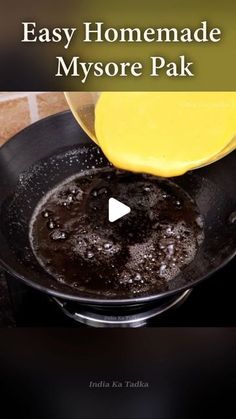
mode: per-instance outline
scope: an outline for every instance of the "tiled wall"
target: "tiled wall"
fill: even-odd
[[[68,106],[62,92],[0,92],[0,146],[6,142],[9,138],[28,125],[46,116],[68,109]]]

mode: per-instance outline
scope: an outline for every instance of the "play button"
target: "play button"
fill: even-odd
[[[131,208],[114,198],[110,198],[109,200],[108,209],[108,217],[110,222],[113,222],[121,218],[131,212]]]

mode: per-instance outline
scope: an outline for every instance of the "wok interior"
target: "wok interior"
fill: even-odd
[[[63,293],[63,297],[72,298],[93,299],[93,294],[86,292],[81,293],[68,287],[52,278],[38,263],[31,249],[28,237],[29,223],[34,209],[40,199],[52,188],[66,178],[85,170],[95,167],[105,167],[109,164],[104,156],[100,159],[96,159],[97,146],[90,141],[76,123],[70,113],[64,113],[41,121],[23,131],[1,149],[0,154],[0,175],[3,180],[1,187],[1,202],[0,257],[4,265],[10,267],[16,274],[37,287],[42,287],[45,291]],[[204,277],[227,261],[234,254],[236,246],[236,225],[228,222],[229,216],[236,208],[235,188],[233,178],[233,169],[235,165],[235,152],[216,164],[174,179],[195,201],[205,221],[205,239],[193,261],[175,278],[169,282],[169,293],[183,288],[187,288]],[[143,299],[140,295],[135,301]]]

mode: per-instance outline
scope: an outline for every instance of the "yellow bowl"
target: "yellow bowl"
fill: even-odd
[[[66,99],[71,110],[75,118],[90,138],[97,144],[98,143],[95,132],[95,107],[100,94],[99,92],[64,92]]]

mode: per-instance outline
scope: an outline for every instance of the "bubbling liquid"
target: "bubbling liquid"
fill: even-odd
[[[85,291],[95,295],[114,297],[137,296],[167,290],[170,282],[180,271],[194,259],[196,252],[204,237],[202,218],[195,204],[185,192],[172,182],[151,176],[118,171],[112,168],[93,170],[66,180],[52,190],[40,201],[33,214],[30,226],[30,242],[35,255],[40,264],[57,280],[81,292]],[[132,212],[113,223],[108,222],[108,201],[111,196],[130,206]]]

